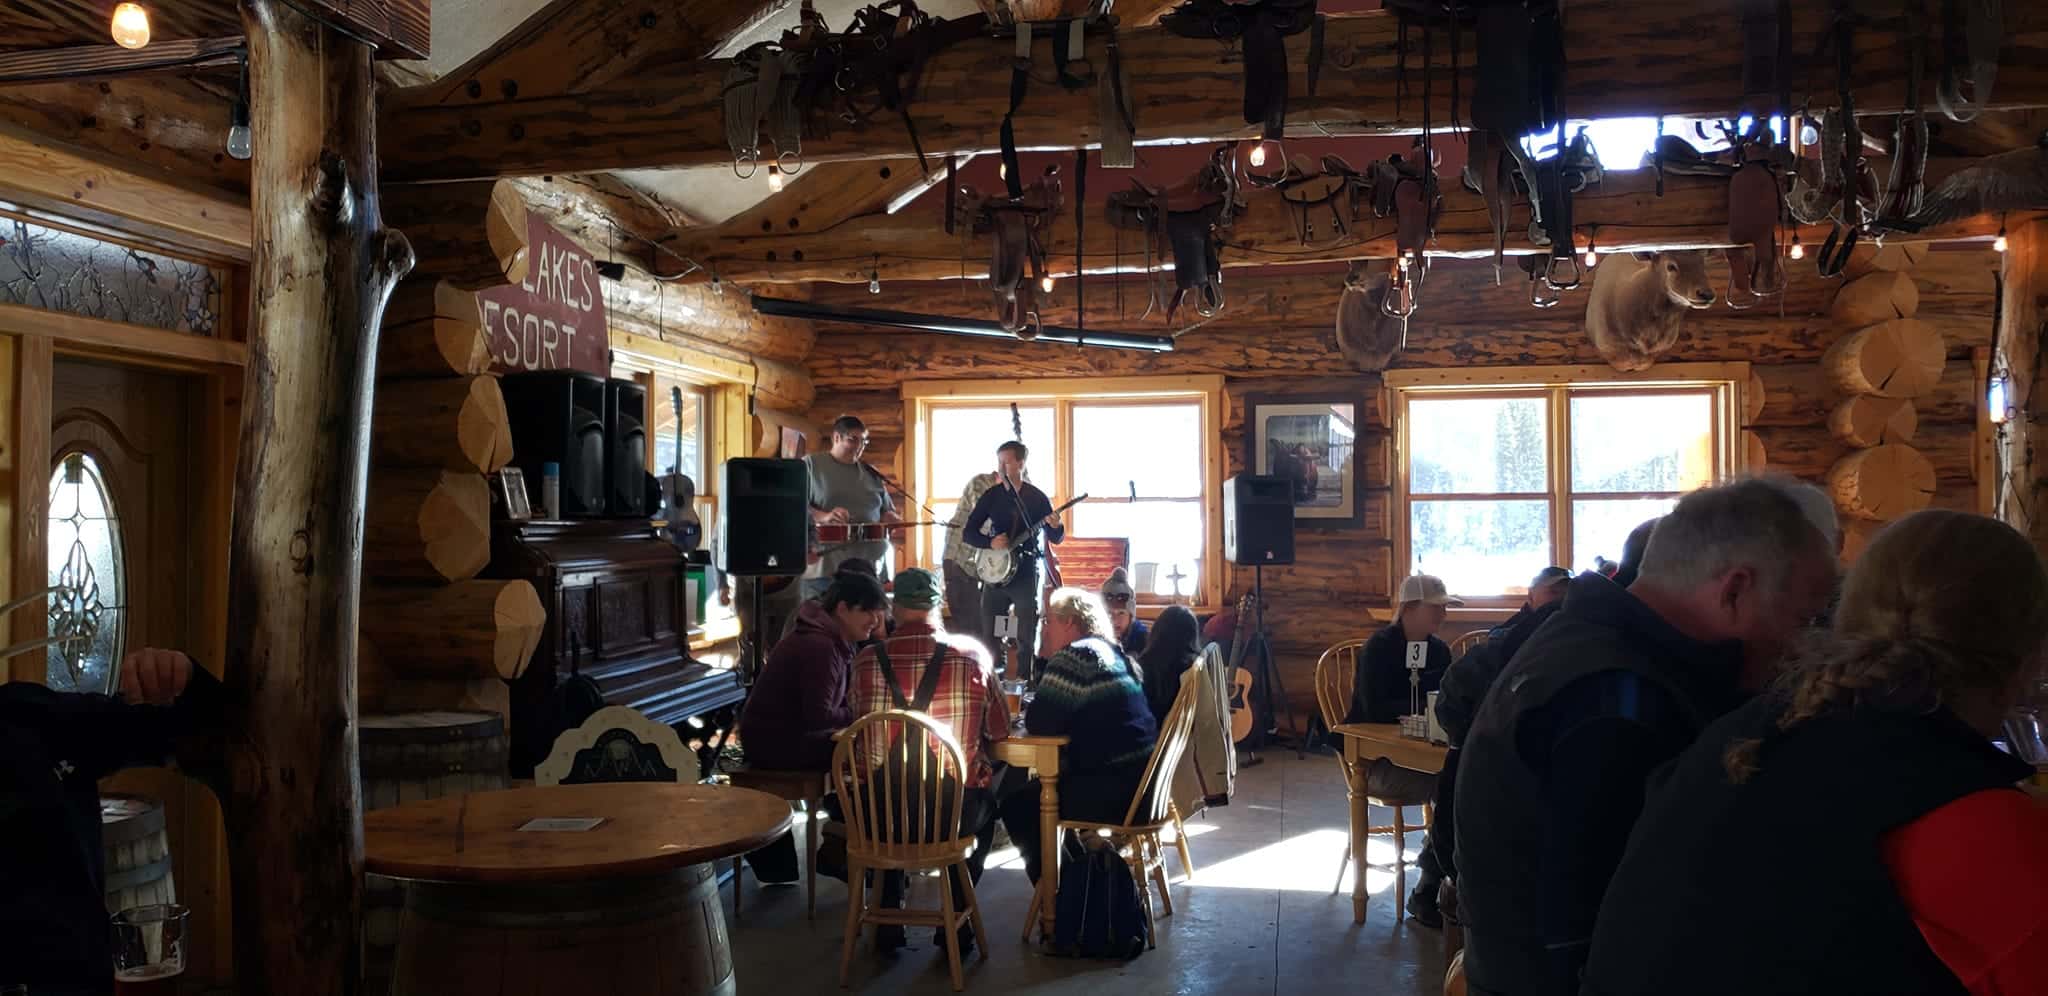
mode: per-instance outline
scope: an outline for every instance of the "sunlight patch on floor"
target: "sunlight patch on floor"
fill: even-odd
[[[1346,830],[1320,829],[1211,863],[1199,863],[1194,886],[1207,887],[1328,893],[1339,882],[1340,868],[1349,843]],[[1392,871],[1370,866],[1367,875],[1367,892],[1378,893],[1392,886],[1395,877]],[[1368,842],[1368,865],[1391,862],[1394,854],[1392,843],[1374,839]],[[1352,873],[1344,870],[1343,883],[1348,887]]]

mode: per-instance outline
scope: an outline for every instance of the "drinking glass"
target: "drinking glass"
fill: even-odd
[[[172,984],[166,981],[181,974],[185,966],[185,942],[190,910],[182,905],[162,904],[126,908],[111,918],[115,979],[122,993],[143,993],[158,989],[168,992]],[[165,979],[161,986],[149,985]]]

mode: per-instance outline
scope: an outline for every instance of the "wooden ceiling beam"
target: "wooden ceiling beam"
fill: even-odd
[[[390,94],[380,118],[386,174],[396,180],[452,180],[493,176],[715,164],[727,161],[721,94],[727,60],[664,63],[586,90],[520,85],[514,94],[481,85],[467,102],[447,102],[434,86]],[[1721,0],[1679,0],[1658,6],[1602,0],[1571,7],[1565,105],[1575,117],[1729,114],[1734,110],[1741,49],[1736,25]],[[1408,92],[1396,93],[1397,19],[1385,12],[1329,16],[1319,91],[1310,97],[1306,83],[1307,33],[1287,38],[1292,70],[1290,132],[1299,136],[1396,133],[1418,129],[1425,119],[1416,57],[1410,59]],[[1213,41],[1184,38],[1155,27],[1123,30],[1119,42],[1136,101],[1140,141],[1219,139],[1253,135],[1244,121],[1237,49]],[[993,151],[1009,97],[997,79],[1008,58],[1009,41],[992,37],[964,42],[934,56],[925,69],[922,92],[912,109],[927,154]],[[2011,5],[1995,107],[2048,105],[2048,5]],[[1095,93],[1035,86],[1014,120],[1020,147],[1067,148],[1099,141]],[[1900,33],[1882,24],[1856,33],[1858,109],[1875,114],[1897,109],[1907,72]],[[807,162],[907,157],[916,154],[899,117],[878,114],[870,125],[805,138],[803,153]],[[1800,6],[1793,50],[1811,52],[1826,13]],[[1449,81],[1434,90],[1427,120],[1446,125],[1452,120]],[[1090,39],[1090,58],[1102,60],[1105,36]],[[1448,44],[1437,47],[1436,64],[1449,65]]]
[[[760,236],[826,232],[857,217],[885,214],[888,205],[905,196],[944,181],[943,169],[934,170],[933,177],[925,177],[914,160],[822,163],[807,168],[786,181],[787,188],[716,227],[717,232]],[[702,238],[687,238],[692,245],[704,245]]]
[[[82,78],[104,79],[119,76],[188,72],[194,70],[237,64],[247,45],[241,36],[206,39],[173,39],[155,43],[143,50],[132,50],[116,45],[90,45],[0,53],[0,85],[76,80]]]
[[[250,164],[224,154],[233,98],[231,78],[225,92],[195,78],[155,77],[146,79],[120,79],[89,83],[50,83],[0,88],[0,121],[42,138],[112,157],[131,169],[155,169],[192,182],[247,198]]]
[[[945,234],[937,206],[920,205],[892,216],[868,215],[830,229],[771,235],[750,234],[721,227],[684,241],[678,250],[712,266],[723,279],[777,283],[818,281],[865,283],[873,271],[884,279],[921,280],[987,276],[989,240]],[[1573,212],[1583,247],[1586,233],[1597,229],[1598,247],[1612,251],[1727,246],[1726,180],[1685,176],[1666,177],[1663,197],[1655,194],[1655,176],[1647,171],[1609,173],[1603,183],[1573,196]],[[1292,265],[1395,256],[1393,219],[1372,219],[1369,207],[1347,236],[1331,238],[1331,206],[1308,209],[1319,238],[1305,246],[1297,231],[1301,215],[1272,191],[1260,189],[1246,193],[1247,206],[1226,238],[1220,261],[1225,268]],[[1493,234],[1483,200],[1446,177],[1445,201],[1431,255],[1470,256],[1491,254]],[[1088,224],[1084,256],[1091,270],[1142,267],[1145,247],[1140,233],[1115,230],[1105,222]],[[1074,273],[1074,235],[1070,211],[1052,222],[1047,247],[1049,272],[1062,278]],[[1909,235],[1891,235],[1890,241],[1937,241],[1994,235],[1998,219],[1986,216]],[[1509,252],[1537,252],[1527,241],[1527,203],[1517,202],[1507,227]],[[1944,159],[1930,164],[1930,185],[1968,162]],[[1824,226],[1803,227],[1801,239],[1816,249],[1828,233]]]
[[[242,262],[249,259],[253,224],[248,198],[188,185],[107,156],[65,146],[39,135],[0,125],[0,201],[48,217],[75,219],[145,237],[166,245]]]

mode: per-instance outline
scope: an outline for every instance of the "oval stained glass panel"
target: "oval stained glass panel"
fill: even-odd
[[[48,583],[53,589],[47,601],[48,634],[73,638],[48,648],[47,684],[60,691],[107,693],[114,691],[117,664],[124,650],[126,593],[125,560],[119,519],[101,470],[91,454],[76,451],[61,458],[51,476],[48,518]]]

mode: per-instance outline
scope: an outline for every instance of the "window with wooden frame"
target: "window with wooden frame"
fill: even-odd
[[[944,553],[945,527],[973,475],[994,471],[996,447],[1015,436],[1011,403],[1030,452],[1026,475],[1057,505],[1080,494],[1088,496],[1065,515],[1070,536],[1128,538],[1132,565],[1153,564],[1151,585],[1138,585],[1140,602],[1165,603],[1178,590],[1185,600],[1213,606],[1221,597],[1220,545],[1220,433],[1222,380],[1219,376],[914,383],[904,388],[913,485],[940,524],[918,530],[912,544],[918,563],[935,566]]]
[[[1747,364],[1664,364],[1638,375],[1625,375],[1603,366],[1411,371],[1390,371],[1385,378],[1398,428],[1396,545],[1402,572],[1439,575],[1453,592],[1478,606],[1513,603],[1540,569],[1553,564],[1581,572],[1621,558],[1622,543],[1635,526],[1668,510],[1682,494],[1742,471],[1737,419],[1748,375]]]

